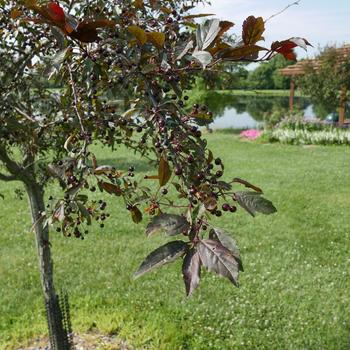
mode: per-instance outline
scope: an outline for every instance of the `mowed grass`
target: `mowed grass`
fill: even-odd
[[[241,287],[237,289],[227,281],[209,273],[203,273],[200,287],[189,300],[185,297],[179,261],[134,281],[131,276],[142,260],[149,252],[168,240],[162,235],[146,239],[143,233],[147,220],[138,225],[132,223],[124,206],[117,198],[109,198],[110,219],[103,230],[95,226],[84,241],[64,238],[55,231],[52,235],[52,245],[55,267],[56,286],[67,290],[70,296],[73,327],[76,332],[87,332],[96,329],[104,333],[117,334],[136,349],[345,349],[350,349],[350,180],[349,169],[350,149],[345,147],[302,147],[241,142],[231,134],[215,133],[207,137],[212,150],[226,162],[226,178],[240,177],[248,180],[264,189],[266,197],[272,200],[278,209],[277,215],[252,218],[242,210],[235,214],[228,214],[214,221],[235,236],[241,249],[245,271],[240,278]],[[34,236],[29,230],[31,226],[26,201],[16,200],[13,191],[16,186],[1,183],[0,192],[5,194],[5,200],[0,200],[0,348],[14,348],[19,344],[47,332],[38,272]],[[126,152],[109,153],[99,148],[99,157],[111,161],[122,169],[134,164],[137,171],[152,173],[147,163]]]

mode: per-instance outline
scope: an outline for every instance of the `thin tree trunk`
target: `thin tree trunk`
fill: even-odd
[[[63,326],[62,316],[58,296],[55,291],[53,280],[53,263],[51,257],[51,253],[49,239],[49,232],[48,227],[43,227],[43,221],[41,218],[41,213],[43,213],[45,209],[43,194],[43,189],[36,183],[26,183],[26,190],[28,194],[32,219],[36,236],[36,240],[39,262],[40,275],[46,308],[49,329],[50,341],[52,350],[66,350],[70,348],[67,336]]]

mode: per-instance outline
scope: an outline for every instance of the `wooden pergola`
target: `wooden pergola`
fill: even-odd
[[[307,70],[310,66],[317,71],[322,63],[320,59],[314,59],[312,60],[307,60],[301,61],[295,64],[279,70],[282,75],[291,77],[290,90],[289,107],[291,112],[293,112],[294,106],[295,84],[295,77],[300,76],[306,74]],[[339,110],[339,125],[350,124],[350,119],[345,119],[346,106],[347,88],[345,87],[340,87],[341,91],[341,94]],[[350,59],[350,44],[349,44],[335,50],[337,63],[340,64],[344,63]]]

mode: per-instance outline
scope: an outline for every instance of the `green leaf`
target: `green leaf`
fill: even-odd
[[[238,281],[239,267],[238,263],[229,250],[222,245],[219,241],[213,240],[207,239],[209,240],[202,240],[198,243],[197,247],[199,254],[201,260],[204,266],[209,270],[229,279],[232,283],[238,287]]]
[[[277,210],[271,201],[264,198],[261,193],[249,191],[242,191],[240,192],[235,192],[234,196],[238,203],[242,207],[250,214],[254,217],[255,216],[255,212],[259,212],[268,215],[277,212]]]
[[[146,235],[149,236],[159,231],[164,230],[168,236],[173,236],[188,231],[189,227],[189,223],[187,221],[185,217],[178,215],[172,214],[168,214],[164,213],[166,214],[161,214],[152,218],[152,221],[148,225],[146,229]]]
[[[169,242],[150,253],[142,263],[139,268],[134,274],[134,278],[138,278],[144,274],[153,270],[166,264],[174,261],[185,253],[188,248],[187,242],[179,241],[173,241]]]

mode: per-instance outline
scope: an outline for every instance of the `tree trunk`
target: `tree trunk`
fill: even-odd
[[[63,324],[61,308],[60,307],[59,298],[55,291],[53,280],[53,263],[51,259],[51,253],[49,239],[49,232],[48,227],[43,227],[43,221],[41,218],[41,213],[45,211],[44,198],[43,199],[44,192],[41,186],[36,183],[26,183],[26,190],[28,194],[32,219],[36,236],[36,240],[39,263],[40,274],[46,309],[49,331],[51,350],[66,350],[70,348],[70,343]]]

